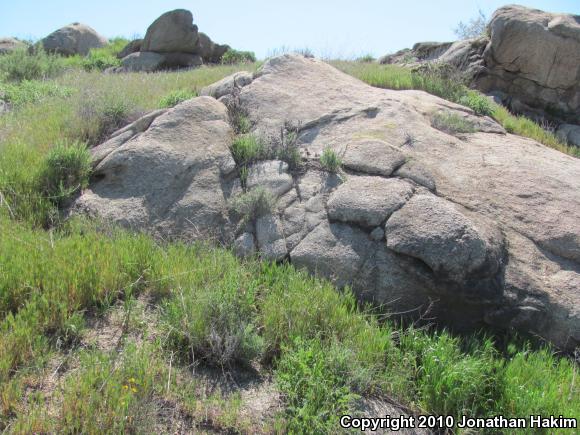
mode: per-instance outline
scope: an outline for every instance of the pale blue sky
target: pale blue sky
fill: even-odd
[[[504,5],[507,1],[485,0],[291,0],[284,1],[252,0],[219,1],[153,0],[131,1],[127,0],[2,0],[0,7],[0,36],[13,36],[29,39],[38,39],[64,25],[77,21],[88,24],[107,37],[144,35],[148,25],[163,12],[178,8],[192,10],[195,24],[217,42],[226,43],[235,48],[254,51],[260,58],[283,46],[294,48],[309,48],[319,55],[337,57],[350,57],[368,53],[378,56],[407,47],[418,41],[442,41],[454,39],[453,29],[459,21],[466,21],[475,16],[479,7],[489,16],[498,7]],[[521,0],[519,4],[545,10],[580,14],[580,0]]]

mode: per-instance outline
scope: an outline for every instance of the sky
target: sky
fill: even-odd
[[[289,49],[309,49],[319,56],[349,58],[369,54],[376,57],[402,49],[421,41],[450,41],[455,39],[453,30],[459,22],[475,17],[480,8],[489,18],[495,9],[509,2],[492,0],[290,0],[283,1],[267,0],[198,1],[180,0],[49,0],[0,0],[0,28],[0,37],[9,36],[36,40],[67,24],[78,21],[87,24],[106,37],[121,36],[131,38],[144,35],[149,24],[165,11],[180,8],[192,11],[195,24],[216,42],[225,43],[237,49],[254,51],[259,59],[271,55],[285,47]],[[580,0],[521,0],[517,4],[555,12],[566,12],[580,15]]]

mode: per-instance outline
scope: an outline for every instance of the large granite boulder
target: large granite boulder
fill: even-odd
[[[6,38],[0,38],[0,55],[9,53],[16,50],[22,50],[28,48],[28,44],[25,42],[15,38],[8,37]]]
[[[193,17],[190,11],[182,9],[177,9],[163,14],[152,23],[147,30],[146,34],[141,46],[141,51],[148,51],[160,53],[171,53],[176,52],[191,53],[195,53],[198,36],[198,30],[197,26],[193,24]]]
[[[201,97],[185,102],[142,123],[142,127],[149,124],[145,131],[131,130],[112,146],[110,142],[94,148],[93,153],[100,160],[94,170],[94,183],[79,199],[75,205],[76,210],[100,216],[133,229],[145,229],[164,237],[178,237],[183,240],[211,239],[232,241],[228,222],[225,190],[223,177],[233,161],[229,148],[233,133],[229,124],[225,106],[210,97]]]
[[[462,115],[478,125],[494,124],[490,119],[483,123],[468,109],[420,91],[396,91],[373,88],[320,61],[289,54],[267,61],[253,77],[234,75],[206,93],[221,98],[199,97],[162,112],[157,112],[118,134],[95,150],[96,171],[90,186],[74,204],[73,210],[93,214],[156,235],[190,240],[211,238],[234,248],[241,256],[258,255],[270,260],[288,260],[297,266],[352,287],[361,300],[374,302],[395,315],[434,319],[457,329],[478,329],[485,325],[538,335],[568,350],[580,343],[580,161],[528,139],[510,135],[497,126],[455,137],[432,127],[430,116],[442,110]],[[233,97],[249,119],[252,130],[267,145],[278,146],[281,134],[290,125],[296,133],[296,144],[305,160],[298,171],[277,160],[259,162],[242,171],[237,169],[228,148],[234,136],[223,101]],[[273,208],[243,221],[228,206],[243,194],[242,185],[247,190],[263,188],[277,201]],[[317,158],[328,147],[346,158],[343,174],[323,172]]]
[[[578,122],[580,115],[580,16],[549,13],[514,5],[499,8],[493,15],[489,27],[491,39],[484,53],[487,75],[478,81],[477,86],[484,91],[502,91],[516,101],[520,112],[538,112],[544,117],[553,117]]]
[[[108,44],[108,40],[104,37],[100,35],[93,29],[87,25],[79,23],[74,23],[57,30],[40,41],[45,51],[68,56],[75,55],[87,55],[92,48],[101,48]]]

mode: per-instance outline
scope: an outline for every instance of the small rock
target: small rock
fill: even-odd
[[[385,236],[385,234],[384,230],[380,227],[376,227],[370,234],[371,239],[375,241],[379,241],[384,240]]]
[[[237,256],[244,258],[249,257],[255,254],[256,248],[253,234],[246,232],[239,237],[235,240],[234,245],[234,251]]]
[[[274,261],[283,259],[288,253],[283,231],[283,227],[279,219],[272,215],[268,215],[260,217],[256,221],[256,236],[260,252],[263,258]]]
[[[288,172],[289,168],[287,164],[281,161],[273,160],[269,161],[260,162],[250,167],[248,175],[247,184],[248,190],[260,186],[261,186],[268,190],[276,197],[280,197],[291,189],[293,184],[293,180],[291,176]]]
[[[400,208],[413,195],[413,188],[409,183],[399,179],[387,179],[380,177],[350,177],[346,182],[330,195],[328,202],[328,215],[331,220],[353,223],[366,227],[375,227],[381,225],[392,213]]]

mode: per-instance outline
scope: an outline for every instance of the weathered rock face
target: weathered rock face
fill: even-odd
[[[551,122],[580,123],[580,16],[561,14],[553,14],[520,6],[510,5],[498,9],[493,16],[487,29],[490,36],[450,43],[418,43],[411,49],[402,50],[394,54],[382,57],[378,62],[389,64],[394,63],[414,66],[427,62],[435,62],[453,65],[464,72],[475,88],[497,97],[500,102],[514,111],[539,120],[547,120]]]
[[[553,114],[560,118],[578,121],[580,114],[580,16],[548,13],[519,6],[512,5],[498,9],[494,14],[489,25],[491,40],[485,51],[485,62],[488,72],[476,85],[484,91],[502,91],[519,101],[521,111],[537,111],[544,115]]]
[[[144,39],[135,39],[127,44],[117,55],[117,59],[122,59],[129,55],[133,53],[140,52],[143,40]]]
[[[228,223],[224,179],[224,169],[233,161],[229,149],[233,133],[227,121],[227,113],[224,105],[209,97],[201,97],[183,103],[140,124],[151,123],[143,133],[129,129],[123,140],[117,140],[116,144],[106,143],[92,150],[99,160],[94,172],[96,181],[86,193],[77,201],[75,208],[92,214],[96,214],[131,228],[147,229],[156,234],[188,240],[201,239],[214,239],[232,241]]]
[[[103,47],[108,44],[108,40],[102,36],[98,34],[95,30],[88,26],[80,23],[74,23],[57,30],[49,35],[41,41],[44,50],[68,56],[77,54],[82,55],[87,55],[90,49]]]
[[[235,215],[228,212],[228,204],[242,189],[228,146],[233,138],[225,106],[211,97],[199,97],[138,122],[95,149],[96,175],[89,189],[75,202],[74,210],[96,214],[134,228],[183,239],[215,238],[232,246],[241,256],[256,253],[271,260],[289,259],[293,264],[334,280],[338,285],[351,285],[359,297],[385,306],[389,311],[418,317],[425,313],[457,328],[478,328],[485,324],[537,334],[567,349],[580,344],[580,161],[527,139],[506,134],[499,127],[455,137],[432,128],[429,116],[440,110],[454,111],[483,124],[467,109],[419,91],[392,91],[373,88],[319,61],[291,55],[270,59],[253,78],[236,81],[235,75],[203,93],[227,98],[232,91],[252,124],[254,133],[273,145],[287,125],[297,126],[297,145],[305,157],[303,169],[293,172],[281,161],[265,161],[252,166],[246,174],[248,188],[265,187],[278,199],[274,211],[240,226]],[[345,173],[338,175],[321,171],[316,158],[328,146],[345,157]]]
[[[193,24],[193,17],[191,12],[183,9],[178,9],[165,13],[155,20],[148,28],[141,47],[141,51],[151,51],[161,53],[171,53],[175,52],[194,53],[198,37],[198,30],[197,26]]]
[[[205,34],[198,31],[198,27],[193,24],[193,17],[191,12],[183,9],[177,9],[163,14],[152,23],[147,30],[145,38],[132,41],[117,56],[122,59],[123,68],[112,69],[112,72],[135,71],[144,71],[151,72],[166,69],[188,68],[200,66],[204,63],[218,63],[230,46],[216,44]],[[153,68],[153,54],[157,60]],[[138,52],[147,54],[137,56]]]
[[[0,55],[9,53],[15,50],[24,49],[28,48],[28,44],[15,38],[7,37],[9,38],[0,38]]]

